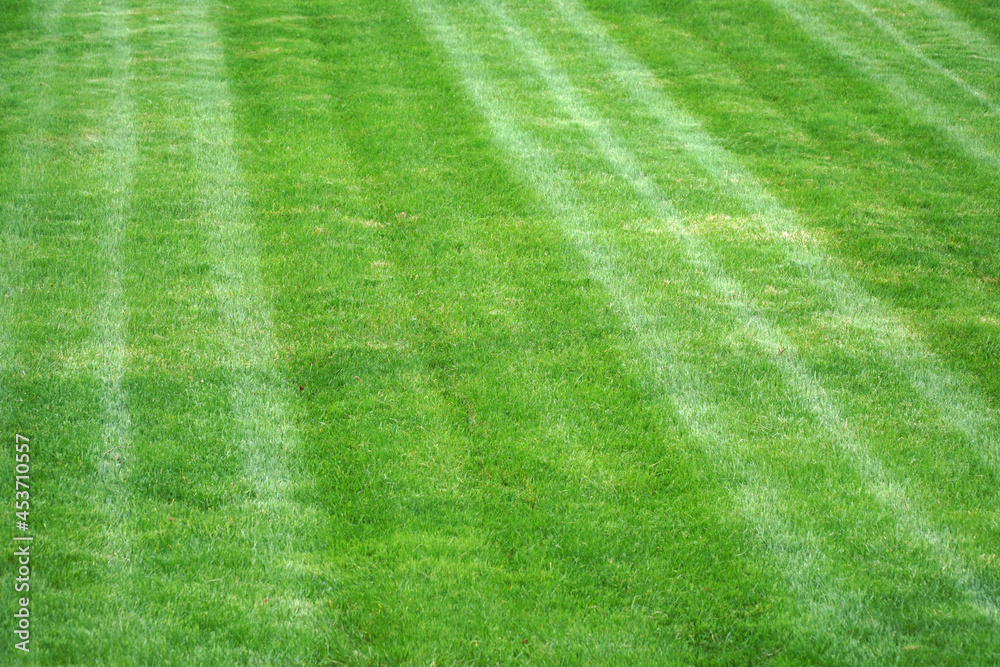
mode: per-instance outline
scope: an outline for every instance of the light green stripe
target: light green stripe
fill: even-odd
[[[994,65],[1000,65],[1000,48],[981,33],[955,15],[951,10],[932,0],[902,0],[908,5],[921,11],[935,22],[938,27],[950,36],[953,42],[973,51],[976,57],[989,61]]]
[[[780,491],[727,429],[727,416],[715,405],[704,400],[701,390],[704,381],[697,368],[678,359],[674,333],[666,327],[666,322],[643,297],[644,292],[639,282],[622,266],[614,251],[598,241],[593,217],[566,176],[556,166],[546,150],[519,128],[514,114],[501,99],[466,37],[449,22],[437,4],[427,0],[414,4],[461,73],[465,88],[485,117],[501,147],[514,158],[517,171],[526,182],[542,196],[589,267],[591,275],[605,286],[631,329],[653,379],[685,423],[692,437],[719,469],[723,478],[735,479],[733,493],[747,519],[774,556],[802,610],[812,623],[812,636],[821,636],[838,650],[842,659],[861,660],[872,658],[868,648],[851,639],[859,635],[856,624],[871,616],[857,592],[841,588],[827,564],[817,537],[796,533],[784,517]],[[601,123],[589,124],[594,119],[583,116],[579,121],[610,141]],[[888,630],[872,626],[866,631],[884,635]]]
[[[131,568],[127,518],[129,514],[130,496],[128,489],[131,454],[131,422],[123,383],[126,367],[127,307],[123,289],[124,271],[121,253],[121,241],[127,227],[137,150],[134,122],[136,115],[131,68],[131,52],[124,20],[126,10],[118,0],[107,0],[103,13],[104,31],[111,43],[112,97],[105,134],[106,155],[102,178],[104,185],[105,211],[99,234],[99,243],[103,280],[106,286],[95,319],[96,346],[94,372],[102,388],[102,437],[98,449],[91,454],[97,465],[98,487],[95,491],[99,497],[107,530],[109,562],[117,572]]]
[[[285,456],[293,445],[293,436],[288,423],[285,403],[279,396],[275,367],[276,348],[271,335],[270,308],[261,291],[255,233],[246,206],[246,195],[233,144],[233,121],[218,35],[203,2],[186,5],[184,28],[189,69],[188,92],[192,104],[193,152],[201,197],[201,226],[205,233],[212,264],[211,280],[224,322],[221,337],[228,354],[226,363],[234,379],[232,401],[242,435],[240,445],[246,456],[247,473],[257,491],[256,505],[266,513],[285,513]]]
[[[939,410],[946,424],[965,437],[975,457],[989,468],[1000,469],[1000,431],[987,400],[971,386],[951,371],[883,304],[868,294],[848,276],[836,270],[828,257],[819,253],[820,246],[807,230],[798,224],[793,213],[782,206],[732,154],[718,146],[696,121],[682,111],[661,91],[650,71],[611,39],[600,25],[574,0],[560,0],[554,3],[566,21],[587,40],[593,51],[605,60],[613,76],[632,99],[657,119],[667,140],[677,142],[715,179],[726,186],[783,249],[789,263],[800,268],[827,294],[840,318],[869,333],[869,344],[904,375],[925,401]]]
[[[22,263],[28,256],[24,251],[34,233],[33,222],[37,217],[36,200],[45,183],[50,150],[44,140],[56,102],[51,91],[55,76],[56,49],[65,2],[61,0],[54,0],[40,13],[36,10],[33,23],[39,26],[40,38],[46,45],[42,52],[30,65],[26,65],[20,77],[12,77],[22,98],[19,108],[26,110],[25,130],[12,146],[17,165],[16,173],[0,175],[7,193],[0,200],[0,304],[0,406],[6,407],[13,398],[8,385],[8,377],[24,360],[17,358],[23,348],[17,318],[17,305],[23,297],[24,285],[18,278],[22,273]],[[15,424],[14,429],[31,429],[31,424]]]
[[[928,56],[892,25],[880,17],[868,6],[856,0],[842,0],[871,22],[887,35],[908,54],[936,73],[948,79],[966,93],[981,103],[994,114],[1000,114],[1000,106],[989,96],[966,81],[950,69],[942,65],[934,59]]]
[[[51,92],[55,76],[56,45],[58,40],[60,22],[65,4],[64,0],[54,0],[36,20],[42,33],[41,40],[47,44],[44,50],[21,84],[27,96],[21,108],[27,109],[27,133],[15,144],[20,156],[19,180],[8,200],[4,202],[5,235],[8,242],[5,246],[14,250],[19,239],[31,235],[32,221],[35,217],[35,198],[44,182],[49,150],[43,136],[53,114],[55,100]],[[16,275],[16,264],[12,263],[1,279],[8,282],[11,275]],[[15,251],[12,255],[13,262],[19,261]],[[7,363],[10,355],[3,355],[3,363]]]
[[[816,377],[805,368],[796,349],[782,332],[753,306],[742,285],[726,274],[708,247],[682,225],[666,198],[654,183],[640,171],[633,158],[607,127],[609,123],[591,110],[575,91],[573,85],[536,40],[495,0],[480,0],[497,19],[508,39],[518,47],[545,81],[553,95],[589,134],[612,166],[657,215],[669,232],[681,240],[686,260],[693,268],[700,269],[713,290],[734,308],[737,322],[746,322],[746,329],[780,370],[788,385],[794,388],[830,438],[847,457],[874,497],[896,517],[898,529],[903,537],[913,539],[929,548],[947,573],[968,592],[970,605],[995,617],[998,610],[982,591],[981,585],[952,547],[950,538],[945,530],[934,527],[921,508],[915,507],[908,491],[852,433],[852,428],[841,415],[841,410]],[[829,264],[824,258],[809,256],[810,261]],[[701,143],[709,144],[707,136]]]
[[[210,279],[223,322],[220,336],[227,354],[225,364],[231,377],[230,401],[234,415],[239,448],[244,458],[244,473],[253,492],[253,501],[247,505],[254,528],[253,558],[270,575],[267,584],[280,587],[281,593],[272,601],[275,623],[293,625],[299,630],[315,622],[314,608],[294,584],[293,557],[297,540],[305,530],[308,518],[289,498],[290,476],[288,458],[295,448],[297,436],[289,416],[289,407],[282,394],[288,387],[277,370],[278,350],[272,335],[270,307],[261,286],[256,234],[234,145],[234,121],[219,35],[211,19],[208,3],[196,1],[184,5],[180,15],[189,76],[185,88],[191,104],[193,141],[192,147],[201,203],[200,226],[204,234],[211,267]]]
[[[879,84],[905,106],[926,122],[936,127],[973,159],[992,170],[1000,170],[1000,156],[996,144],[973,134],[954,119],[950,113],[926,95],[919,92],[902,77],[893,73],[886,67],[854,45],[850,39],[840,34],[819,16],[804,9],[800,3],[792,0],[767,0],[791,18],[819,42],[839,53],[867,78]]]

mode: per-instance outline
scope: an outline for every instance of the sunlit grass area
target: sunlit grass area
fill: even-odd
[[[996,664],[1000,659],[1000,374],[1000,14],[986,0],[546,0],[229,1],[189,0],[0,0],[0,410],[9,537],[32,535],[30,652],[6,633],[4,664],[383,665]],[[31,439],[31,530],[14,528],[15,433]],[[14,547],[6,547],[0,590],[8,620],[19,607]]]

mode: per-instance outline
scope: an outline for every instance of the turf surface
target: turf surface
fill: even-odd
[[[162,1],[0,0],[0,430],[8,441],[0,470],[10,489],[9,536],[14,538],[15,433],[31,438],[31,652],[17,651],[11,631],[0,651],[10,664],[984,664],[1000,662],[1000,373],[1000,14],[987,0],[610,0]],[[1,607],[13,620],[18,559],[6,548]]]

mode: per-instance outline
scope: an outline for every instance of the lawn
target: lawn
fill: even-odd
[[[554,0],[0,0],[0,485],[7,489],[0,608],[7,617],[0,663],[102,665],[998,665],[1000,658],[1000,10],[992,0]],[[30,511],[15,515],[16,444],[30,440]],[[18,650],[17,612],[28,595],[31,639]],[[30,590],[19,590],[19,548],[30,543]]]

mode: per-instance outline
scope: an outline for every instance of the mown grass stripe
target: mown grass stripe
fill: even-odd
[[[293,511],[289,496],[289,472],[286,460],[294,448],[296,439],[276,364],[277,349],[272,334],[270,307],[261,288],[256,235],[247,206],[247,197],[235,151],[230,94],[225,74],[220,38],[211,18],[208,3],[195,1],[182,7],[184,45],[189,66],[186,90],[191,106],[193,139],[192,148],[202,208],[199,223],[205,237],[211,265],[210,278],[222,317],[223,330],[219,333],[228,355],[224,363],[231,376],[230,398],[240,440],[238,445],[245,458],[245,473],[254,492],[248,508],[256,516],[253,557],[278,580],[287,580],[287,568],[295,534],[304,518]],[[288,590],[287,595],[292,598],[296,591]]]
[[[949,80],[966,93],[980,102],[994,114],[1000,115],[1000,107],[993,98],[969,83],[953,71],[927,55],[889,22],[883,19],[874,12],[871,7],[857,0],[841,0],[867,19],[889,37],[907,53],[933,71]]]
[[[49,233],[51,221],[65,215],[79,199],[74,191],[63,191],[67,150],[53,138],[65,131],[73,105],[66,91],[66,74],[73,66],[64,52],[76,15],[66,1],[31,2],[30,19],[19,33],[0,32],[0,38],[16,37],[15,48],[5,55],[0,75],[8,86],[0,105],[14,131],[0,170],[0,313],[0,406],[5,455],[0,469],[10,473],[10,502],[13,509],[14,432],[31,437],[29,481],[29,530],[34,539],[31,550],[31,580],[20,595],[30,598],[31,628],[30,653],[25,655],[10,641],[0,653],[0,663],[13,664],[23,659],[44,663],[53,638],[64,634],[57,626],[66,599],[59,579],[67,576],[56,564],[67,550],[90,556],[90,547],[81,545],[80,533],[66,527],[67,498],[94,500],[92,477],[83,484],[60,465],[69,450],[86,459],[87,446],[68,440],[76,418],[61,413],[60,408],[68,405],[89,422],[96,420],[76,403],[82,396],[93,397],[89,390],[77,391],[86,381],[67,380],[75,351],[66,344],[81,328],[75,312],[57,311],[82,295],[78,285],[70,285],[67,298],[39,288],[74,272],[52,261],[53,255],[73,264],[76,256],[91,258],[88,239],[77,245],[59,232]],[[101,542],[93,505],[85,504],[86,536]],[[3,568],[3,588],[13,593],[17,567]],[[12,594],[3,607],[13,612],[18,600]],[[53,249],[61,243],[73,249],[62,254]],[[67,143],[77,148],[76,137],[66,133]],[[53,338],[31,334],[51,330]],[[89,582],[73,580],[85,590]],[[13,533],[13,513],[8,525]],[[90,441],[90,432],[80,439]]]
[[[35,91],[24,103],[26,110],[26,131],[17,146],[20,168],[14,179],[18,182],[4,203],[4,233],[8,240],[4,247],[16,250],[21,239],[31,236],[32,220],[35,215],[35,199],[45,180],[48,146],[43,140],[43,134],[51,119],[56,100],[50,91],[55,75],[56,46],[58,42],[59,24],[64,8],[65,0],[54,0],[35,21],[39,24],[40,39],[45,45],[44,50],[30,69],[32,73],[24,79],[24,88]],[[8,281],[15,271],[4,271],[0,280]],[[11,357],[5,354],[0,362],[6,364]],[[4,318],[4,323],[9,322],[10,318]],[[7,328],[0,325],[0,332]]]
[[[499,97],[482,64],[466,37],[450,23],[437,3],[426,0],[415,5],[461,74],[462,81],[474,103],[482,111],[499,144],[514,158],[516,171],[545,200],[588,265],[589,271],[609,292],[633,334],[652,378],[698,443],[726,478],[735,479],[733,493],[743,508],[744,516],[773,554],[801,609],[812,621],[811,631],[842,652],[844,658],[869,659],[868,648],[852,642],[851,637],[859,636],[854,625],[870,615],[864,613],[864,602],[855,592],[841,587],[829,568],[819,540],[814,535],[797,533],[784,517],[781,500],[782,493],[759,465],[741,453],[726,426],[726,415],[704,400],[700,387],[703,383],[699,369],[678,359],[672,340],[674,335],[641,298],[642,288],[617,259],[613,249],[597,241],[596,227],[585,203],[543,147],[517,127],[516,116]],[[602,124],[589,124],[585,118],[582,123],[603,134]],[[872,632],[887,633],[889,629],[873,627]]]
[[[65,5],[65,0],[53,0],[40,10],[37,5],[33,8],[31,24],[36,26],[37,40],[44,46],[40,54],[24,65],[23,76],[7,73],[12,90],[23,91],[19,106],[23,109],[23,133],[11,143],[14,168],[0,177],[0,238],[2,242],[0,273],[0,409],[13,410],[13,401],[19,399],[11,394],[11,376],[29,357],[23,350],[19,308],[24,299],[24,283],[18,279],[23,273],[23,263],[31,257],[26,251],[35,235],[34,221],[40,214],[37,200],[43,192],[48,176],[48,163],[51,150],[44,138],[49,128],[57,101],[51,86],[56,79],[57,47]],[[4,422],[20,433],[29,434],[34,425],[7,422],[11,417],[9,413],[3,416]],[[12,437],[12,433],[5,433],[3,437]]]
[[[858,473],[880,505],[892,511],[902,534],[927,546],[955,582],[969,593],[969,601],[975,607],[993,616],[997,615],[996,605],[984,593],[982,586],[953,548],[946,532],[933,526],[922,509],[914,506],[910,493],[852,433],[851,427],[841,415],[841,410],[826,391],[817,377],[806,369],[795,347],[782,331],[765,317],[753,306],[742,285],[726,273],[708,246],[684,227],[676,212],[656,185],[643,174],[627,150],[607,128],[608,122],[590,109],[575,91],[572,83],[538,42],[495,0],[480,0],[496,18],[506,34],[543,78],[553,94],[591,137],[614,168],[657,215],[668,231],[682,242],[686,261],[694,268],[701,270],[712,289],[732,306],[736,322],[744,322],[757,343],[780,369],[788,385],[792,387]],[[829,264],[824,258],[812,257],[814,261]]]
[[[130,546],[128,517],[130,509],[129,478],[131,453],[131,421],[123,384],[126,367],[127,309],[123,286],[125,274],[122,258],[121,241],[128,223],[128,212],[131,204],[134,168],[137,155],[137,144],[134,126],[136,110],[130,65],[131,53],[124,21],[125,9],[118,0],[108,0],[103,12],[104,32],[111,43],[112,97],[106,129],[104,163],[101,177],[104,184],[104,215],[99,233],[99,243],[105,288],[95,318],[96,347],[94,372],[102,388],[103,419],[100,446],[91,453],[97,468],[98,482],[96,492],[107,528],[109,561],[115,571],[130,567]]]
[[[247,63],[254,76],[231,78],[246,142],[244,169],[261,206],[260,236],[283,240],[261,252],[264,275],[295,284],[274,301],[279,340],[300,383],[302,463],[321,498],[324,549],[314,563],[332,588],[331,658],[350,663],[351,649],[374,645],[372,660],[424,664],[509,664],[525,653],[521,641],[526,635],[545,648],[524,658],[530,662],[662,664],[661,644],[691,654],[710,650],[691,642],[679,647],[661,619],[706,626],[706,615],[684,613],[707,599],[674,576],[689,566],[710,578],[709,557],[722,560],[744,586],[740,606],[760,603],[757,586],[787,611],[763,549],[709,471],[707,483],[689,486],[676,465],[703,459],[672,420],[664,434],[635,357],[618,351],[627,329],[607,307],[607,292],[581,269],[581,260],[536,193],[525,186],[463,90],[440,46],[410,12],[390,3],[372,18],[371,7],[350,5],[331,26],[326,7],[309,8],[320,18],[248,26],[247,12],[227,12],[227,62],[237,72],[241,58],[267,44],[286,44],[287,51]],[[731,629],[726,652],[752,653],[737,637],[766,637],[778,647],[784,634],[750,621]],[[373,600],[386,607],[392,630],[378,633],[383,615],[369,610],[367,623],[344,607],[375,607]],[[361,29],[364,45],[315,54],[315,43],[350,43]],[[410,60],[390,64],[373,54],[392,52],[405,42]],[[295,77],[259,81],[291,59]],[[355,637],[358,625],[376,637],[371,644]],[[287,35],[309,46],[299,56]]]
[[[927,16],[935,21],[937,26],[949,35],[953,41],[973,50],[977,57],[988,61],[996,65],[1000,64],[1000,50],[997,45],[960,18],[950,9],[933,0],[902,0],[907,4],[924,12]]]
[[[36,7],[30,24],[36,26],[37,40],[45,46],[39,55],[24,64],[23,75],[8,73],[12,89],[21,93],[20,107],[23,111],[23,132],[11,145],[13,169],[0,177],[0,236],[3,244],[0,253],[0,408],[5,412],[1,418],[7,429],[1,436],[10,443],[16,433],[32,438],[37,424],[16,422],[25,414],[14,406],[23,400],[12,388],[14,372],[22,371],[30,355],[21,353],[24,348],[19,320],[24,310],[23,264],[30,256],[24,251],[30,247],[30,240],[37,233],[33,228],[33,221],[39,214],[37,201],[48,178],[49,145],[44,141],[56,104],[51,84],[56,78],[57,45],[65,4],[63,0],[54,0],[41,11]],[[14,567],[4,570],[2,577],[5,590],[13,590]],[[12,454],[3,461],[2,470],[13,475],[14,458]],[[6,534],[16,533],[11,519]],[[4,650],[14,653],[13,642]]]
[[[245,201],[246,197],[233,145],[232,120],[228,87],[225,80],[219,39],[204,3],[188,4],[185,31],[192,77],[188,82],[192,107],[193,149],[202,202],[201,223],[206,235],[212,263],[212,281],[225,326],[221,334],[229,356],[225,362],[236,382],[231,393],[234,407],[244,437],[240,444],[247,456],[247,471],[258,491],[256,504],[268,514],[283,506],[284,453],[291,446],[283,402],[274,395],[274,347],[268,306],[261,293],[255,234],[249,221]]]
[[[1000,170],[1000,154],[995,143],[973,133],[954,119],[948,111],[925,94],[920,92],[903,77],[883,66],[874,58],[853,44],[822,18],[802,8],[801,4],[790,0],[767,0],[775,7],[795,21],[818,42],[838,53],[865,77],[879,84],[905,107],[929,124],[935,127],[965,152],[972,159],[993,170]]]
[[[795,220],[795,214],[775,199],[733,155],[717,144],[698,122],[676,106],[657,86],[652,72],[612,40],[601,26],[574,0],[560,0],[553,3],[568,24],[588,41],[595,53],[605,60],[613,76],[629,96],[657,119],[666,137],[674,139],[715,179],[732,191],[754,217],[784,249],[790,264],[802,268],[817,286],[826,292],[843,319],[871,335],[868,343],[885,358],[891,361],[925,400],[939,410],[945,423],[965,438],[973,455],[988,468],[1000,469],[1000,430],[988,400],[952,371],[910,331],[890,309],[866,292],[847,275],[837,270],[829,257],[820,254],[819,242]]]

